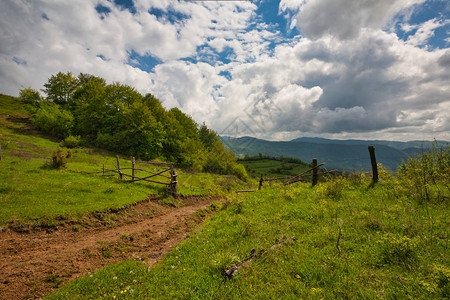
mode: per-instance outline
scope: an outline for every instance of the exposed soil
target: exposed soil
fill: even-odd
[[[56,230],[21,233],[8,229],[0,233],[0,299],[22,299],[39,298],[56,290],[65,283],[78,277],[86,275],[112,263],[128,258],[144,261],[147,265],[152,266],[181,241],[202,221],[207,214],[206,210],[214,199],[188,198],[181,200],[186,205],[180,208],[162,206],[153,201],[145,201],[117,212],[107,212],[109,217],[118,216],[117,218],[107,218],[109,222],[98,222],[98,214],[91,214],[90,218],[97,220],[79,225],[67,225],[60,227]]]

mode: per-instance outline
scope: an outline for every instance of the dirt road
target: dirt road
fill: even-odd
[[[63,284],[80,276],[85,275],[109,264],[128,258],[142,260],[150,266],[158,261],[176,245],[184,239],[188,233],[200,223],[204,214],[197,212],[208,207],[214,199],[200,199],[193,198],[182,200],[187,205],[180,208],[173,208],[162,206],[153,201],[146,201],[113,214],[120,215],[116,220],[100,226],[91,226],[69,225],[50,233],[43,231],[31,233],[18,233],[9,229],[0,233],[0,299],[18,299],[39,298],[54,291]]]

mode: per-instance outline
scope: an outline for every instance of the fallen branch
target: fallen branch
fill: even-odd
[[[252,261],[261,257],[266,253],[273,250],[279,246],[285,243],[289,240],[286,236],[283,236],[277,243],[273,245],[266,251],[261,247],[257,254],[255,249],[252,249],[249,257],[235,264],[229,268],[223,271],[223,273],[228,279],[232,279],[243,266],[249,265]],[[295,237],[291,237],[291,241],[295,241]]]

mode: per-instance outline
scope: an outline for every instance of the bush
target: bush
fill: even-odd
[[[238,178],[244,181],[247,181],[248,177],[248,175],[244,166],[240,164],[236,163],[234,163],[231,168],[231,174],[235,175]]]
[[[440,148],[435,141],[428,152],[424,152],[419,156],[410,159],[401,165],[398,171],[399,177],[405,187],[408,194],[414,198],[420,203],[433,201],[436,202],[442,202],[442,201],[450,198],[450,147],[448,144],[444,147]]]
[[[57,169],[65,168],[68,161],[72,156],[72,152],[70,150],[66,152],[64,151],[60,148],[59,148],[53,152],[52,156],[52,160],[51,167]]]
[[[81,139],[81,138],[82,137],[78,136],[69,135],[69,136],[65,138],[62,144],[65,147],[70,148],[74,148],[80,145]]]
[[[66,137],[70,134],[73,124],[74,117],[70,112],[59,108],[56,104],[46,101],[41,103],[40,107],[32,117],[32,124],[39,129],[44,132],[60,138]]]
[[[240,179],[246,181],[248,177],[247,173],[244,166],[237,163],[236,159],[232,153],[225,149],[223,145],[218,141],[216,141],[213,148],[206,156],[205,162],[203,166],[203,171],[212,173],[221,174],[231,174],[236,176]]]

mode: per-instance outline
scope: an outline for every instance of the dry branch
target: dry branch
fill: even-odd
[[[273,245],[266,251],[261,247],[257,254],[255,250],[256,249],[252,249],[249,257],[235,264],[229,268],[223,271],[223,273],[228,279],[232,279],[243,266],[249,265],[252,261],[261,257],[266,253],[273,250],[279,246],[285,243],[290,240],[285,236],[283,236],[277,243]],[[295,241],[295,237],[291,237],[291,241]]]

